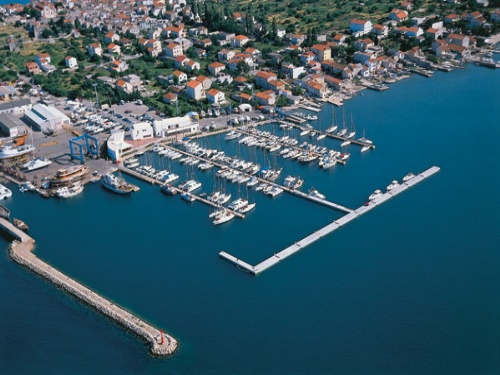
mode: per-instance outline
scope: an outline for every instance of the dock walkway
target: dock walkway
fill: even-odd
[[[383,194],[378,198],[355,210],[346,209],[348,213],[340,218],[291,245],[254,266],[224,251],[219,252],[219,256],[228,261],[236,265],[240,268],[256,275],[264,271],[290,256],[301,250],[305,247],[345,225],[383,203],[394,197],[427,178],[437,173],[441,168],[434,166],[417,175],[408,181],[401,184],[395,188]]]
[[[151,346],[151,352],[156,355],[163,356],[172,354],[176,350],[178,343],[173,337],[166,334],[106,299],[52,267],[35,256],[33,252],[35,241],[29,236],[4,218],[0,218],[0,228],[12,235],[15,239],[10,246],[10,255],[13,260],[53,283],[82,301],[93,307],[105,315],[119,323],[147,341]]]

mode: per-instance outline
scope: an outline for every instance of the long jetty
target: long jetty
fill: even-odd
[[[355,210],[351,210],[345,215],[311,234],[299,241],[291,245],[254,266],[224,251],[219,252],[219,256],[253,275],[257,275],[299,251],[323,237],[338,229],[371,210],[427,178],[437,173],[441,168],[434,166],[397,186],[393,189],[385,193],[373,200]]]
[[[110,301],[97,294],[88,288],[57,270],[35,256],[33,252],[35,240],[12,224],[12,223],[4,218],[0,218],[0,228],[15,238],[9,248],[10,255],[13,260],[29,269],[33,272],[46,279],[102,313],[125,327],[149,343],[151,352],[155,355],[164,356],[172,354],[176,349],[178,344],[176,339],[160,330],[154,327]]]

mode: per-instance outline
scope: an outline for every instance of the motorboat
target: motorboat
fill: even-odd
[[[70,198],[75,196],[78,195],[83,192],[84,188],[84,186],[78,183],[76,183],[70,186],[65,186],[60,188],[56,190],[56,195],[60,198]]]
[[[12,195],[12,191],[4,185],[0,184],[0,200],[6,199],[11,197]]]
[[[325,199],[325,195],[321,194],[318,190],[313,187],[311,187],[308,192],[308,195],[315,198],[321,199]]]
[[[227,222],[231,220],[235,217],[234,213],[224,208],[221,208],[217,213],[213,222],[214,225],[219,225]]]
[[[186,192],[181,193],[181,198],[186,201],[189,202],[194,202],[196,199],[196,197],[189,192],[185,191]]]
[[[1,148],[0,149],[0,159],[5,159],[17,157],[35,151],[35,147],[31,145],[25,145],[27,144],[18,147],[14,147],[11,145],[6,145]]]
[[[169,195],[173,195],[177,194],[177,190],[175,187],[168,183],[165,183],[161,185],[160,189],[162,193]]]
[[[399,182],[397,180],[393,180],[387,187],[387,191],[391,191],[392,190],[398,186],[399,186]]]
[[[379,197],[383,194],[381,190],[378,189],[376,190],[370,195],[368,199],[370,200],[368,201],[372,201]]]
[[[134,191],[134,186],[128,183],[122,178],[118,176],[112,175],[114,174],[108,172],[103,175],[102,180],[102,185],[109,190],[114,192],[118,194],[128,194]]]
[[[406,182],[415,177],[415,174],[411,172],[410,172],[405,176],[403,178],[403,182]]]

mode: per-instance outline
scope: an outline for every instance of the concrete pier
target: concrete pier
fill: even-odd
[[[102,313],[127,328],[140,337],[146,340],[151,345],[150,349],[153,354],[160,356],[170,355],[176,350],[178,343],[173,337],[166,334],[106,299],[37,258],[33,253],[35,241],[24,232],[16,227],[6,219],[0,218],[0,228],[14,237],[15,239],[10,246],[10,255],[13,260],[22,265],[51,282]]]
[[[219,252],[219,256],[228,261],[236,265],[240,268],[255,275],[264,271],[290,256],[301,250],[305,247],[345,225],[383,203],[438,172],[441,168],[434,166],[430,168],[382,195],[374,200],[355,210],[351,210],[341,206],[346,209],[347,214],[311,234],[299,241],[291,245],[254,266],[224,251]]]

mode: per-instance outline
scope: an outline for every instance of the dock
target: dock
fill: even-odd
[[[31,271],[53,283],[57,287],[62,289],[128,329],[149,343],[151,352],[155,355],[164,356],[172,354],[176,349],[178,345],[177,340],[171,336],[145,322],[107,299],[104,298],[78,282],[72,279],[38,258],[33,253],[35,240],[4,218],[0,218],[0,228],[15,238],[10,247],[10,257],[15,261],[31,270]]]
[[[347,214],[291,245],[254,266],[224,251],[219,252],[219,256],[227,261],[252,274],[257,275],[287,258],[332,232],[349,223],[353,220],[370,211],[376,207],[403,192],[409,188],[419,183],[438,172],[441,168],[434,166],[430,168],[398,186],[355,210],[349,210]]]
[[[146,176],[128,168],[124,166],[121,166],[117,168],[122,171],[122,172],[149,183],[161,185],[161,182],[153,178]],[[192,192],[190,193],[195,199],[195,200],[214,208],[219,208],[219,205],[201,196]],[[226,208],[227,210],[231,212],[237,217],[241,219],[245,219],[245,215],[237,211]],[[197,158],[197,156],[191,154],[181,150],[175,149],[177,151]],[[181,193],[184,191],[178,187],[172,186],[177,193]],[[198,157],[201,160],[207,160]]]

